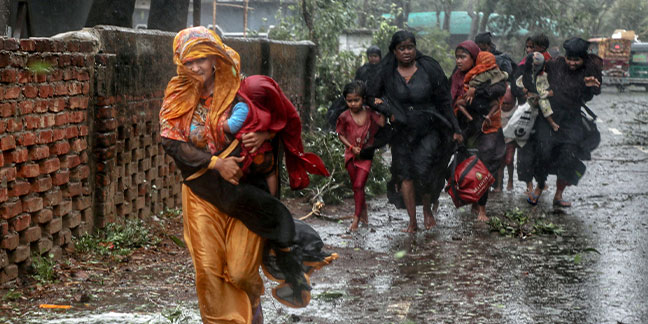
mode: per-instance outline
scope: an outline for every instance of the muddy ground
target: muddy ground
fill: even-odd
[[[589,106],[598,113],[602,144],[587,164],[588,170],[578,187],[568,189],[565,196],[575,205],[567,210],[551,207],[556,177],[550,177],[550,187],[535,208],[526,203],[523,183],[516,181],[514,191],[491,195],[488,208],[491,216],[501,216],[517,207],[530,219],[557,224],[564,233],[521,237],[502,236],[483,223],[479,223],[466,207],[456,211],[447,195],[443,195],[436,228],[411,235],[399,232],[407,225],[406,212],[394,209],[383,196],[370,200],[370,225],[353,234],[345,233],[350,220],[334,221],[353,212],[351,202],[338,206],[327,206],[324,210],[325,218],[312,217],[308,220],[320,233],[328,249],[341,255],[337,262],[314,275],[311,305],[304,309],[289,309],[274,301],[266,291],[263,302],[266,323],[631,323],[648,323],[648,138],[648,94],[644,92],[619,93],[604,88],[604,93],[593,100]],[[1,290],[0,322],[15,323],[200,323],[193,283],[193,270],[188,252],[166,237],[156,247],[137,251],[125,259],[94,262],[72,253],[69,264],[57,266],[59,283],[37,286],[32,280],[26,279],[4,285]],[[158,232],[181,237],[182,225],[179,216],[162,216],[157,222]],[[311,207],[297,199],[286,202],[295,215],[305,215]],[[73,306],[68,310],[49,310],[37,308],[44,303]],[[419,209],[419,225],[423,224]]]

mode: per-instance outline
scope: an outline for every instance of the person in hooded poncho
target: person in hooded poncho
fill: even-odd
[[[251,77],[241,82],[239,55],[222,42],[214,32],[203,27],[195,27],[179,31],[173,42],[174,62],[177,66],[177,75],[168,84],[160,114],[160,125],[163,148],[174,160],[183,177],[182,197],[184,237],[193,260],[196,276],[196,287],[202,319],[206,323],[263,323],[260,299],[264,289],[258,270],[262,263],[268,277],[281,283],[272,291],[276,299],[290,307],[305,307],[310,299],[310,276],[313,271],[331,262],[338,255],[322,252],[323,244],[316,232],[308,225],[294,220],[285,206],[270,194],[263,175],[255,172],[253,165],[274,148],[267,141],[272,137],[283,142],[286,152],[287,167],[292,188],[300,188],[308,185],[307,171],[324,175],[328,173],[317,156],[303,152],[300,135],[301,127],[298,114],[273,80],[262,76]],[[235,104],[246,104],[248,113],[240,131],[233,136],[224,131],[223,126]]]
[[[563,193],[567,186],[577,185],[586,170],[586,165],[581,161],[591,159],[591,150],[582,144],[587,140],[581,114],[581,108],[596,95],[600,94],[600,89],[602,77],[601,67],[602,63],[598,56],[588,53],[589,42],[577,37],[566,40],[562,45],[566,52],[565,57],[559,57],[546,63],[549,84],[554,94],[548,98],[553,112],[552,117],[560,127],[557,131],[553,130],[544,118],[537,119],[534,127],[537,142],[536,155],[537,163],[535,177],[538,182],[537,186],[529,196],[529,203],[536,204],[544,189],[544,183],[548,174],[557,174],[556,191],[552,201],[555,207],[571,207],[571,202],[563,198]]]
[[[380,63],[380,72],[368,86],[368,98],[380,98],[373,102],[374,109],[386,115],[390,121],[393,129],[390,142],[392,157],[391,172],[392,178],[388,185],[388,199],[399,208],[406,208],[409,216],[409,224],[405,231],[414,233],[417,229],[416,212],[415,206],[419,202],[423,203],[424,223],[428,229],[435,225],[432,203],[437,207],[438,198],[445,182],[446,169],[454,148],[453,140],[462,141],[460,128],[450,106],[451,101],[447,78],[437,61],[430,57],[424,55],[416,49],[416,39],[413,33],[406,31],[398,31],[392,37],[388,53]]]
[[[466,90],[465,83],[475,67],[478,71],[481,61],[478,59],[481,53],[479,48],[475,42],[468,40],[459,44],[455,50],[456,62],[456,68],[451,77],[451,90],[454,110],[458,117],[465,141],[468,149],[476,149],[478,158],[485,164],[491,174],[496,174],[502,162],[505,152],[504,136],[501,127],[501,112],[499,108],[491,114],[485,116],[477,113],[470,113],[478,110],[470,107],[481,102],[490,102],[494,100],[498,100],[505,94],[507,86],[504,80],[494,83],[486,83],[472,91]],[[473,212],[478,214],[478,221],[487,221],[486,208],[486,203],[488,199],[488,192],[486,192],[477,203],[473,204]],[[462,99],[469,103],[468,110],[468,116],[464,111],[460,112],[461,106],[457,105]],[[482,63],[492,63],[487,60]]]

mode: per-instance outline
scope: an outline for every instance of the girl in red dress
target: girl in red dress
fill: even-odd
[[[372,159],[361,159],[359,155],[362,149],[373,144],[374,136],[379,128],[385,125],[385,118],[380,114],[371,110],[368,106],[364,105],[365,87],[363,82],[357,80],[345,86],[343,93],[348,110],[344,111],[337,119],[336,130],[341,141],[346,146],[344,158],[346,167],[350,177],[354,194],[355,206],[354,219],[348,231],[356,231],[360,221],[368,225],[368,216],[364,189],[371,167]]]

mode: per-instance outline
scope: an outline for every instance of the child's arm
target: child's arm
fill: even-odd
[[[243,102],[238,102],[232,109],[232,115],[228,118],[226,123],[224,123],[223,128],[226,133],[232,134],[236,134],[242,127],[247,117],[249,111],[249,107]]]
[[[338,136],[342,143],[352,151],[354,155],[358,155],[360,153],[361,149],[360,147],[353,146],[350,141],[340,134],[338,134]]]
[[[485,117],[485,120],[488,126],[490,126],[493,115],[500,109],[499,104],[493,104],[489,112]]]
[[[538,90],[538,94],[541,100],[542,99],[546,99],[551,96],[553,95],[553,93],[550,88],[546,72],[541,74],[536,77],[536,89]]]
[[[555,132],[557,132],[559,128],[559,126],[553,119],[551,115],[547,116],[545,116],[545,118],[548,122],[551,127],[554,131]]]

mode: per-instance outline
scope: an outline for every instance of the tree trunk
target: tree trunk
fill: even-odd
[[[474,11],[475,6],[474,1],[475,0],[472,0],[468,2],[467,13],[470,18],[471,16],[471,24],[470,33],[468,37],[468,39],[474,39],[478,31],[479,26],[480,16],[478,12]]]
[[[368,0],[363,0],[362,9],[358,14],[358,23],[359,27],[364,28],[366,28],[368,11],[369,11]]]
[[[402,9],[402,13],[396,16],[395,23],[400,29],[404,28],[408,20],[410,9],[410,0],[401,0],[396,4]]]
[[[443,30],[450,31],[451,16],[452,12],[452,8],[448,6],[444,10],[445,18],[444,16]]]
[[[10,9],[10,0],[0,0],[0,36],[7,36],[6,34],[7,26],[9,25]]]
[[[187,27],[187,19],[189,4],[189,0],[151,0],[147,28],[173,32],[177,32]]]
[[[87,27],[93,27],[97,25],[111,25],[132,28],[132,17],[136,0],[94,0],[85,25]]]
[[[479,32],[483,32],[487,31],[488,24],[490,15],[491,15],[491,12],[484,12],[479,25]]]

